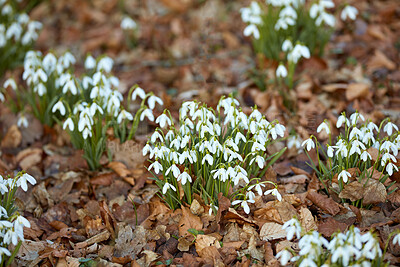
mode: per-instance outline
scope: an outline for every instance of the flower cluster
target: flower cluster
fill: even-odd
[[[325,131],[329,136],[329,141],[324,148],[318,141],[315,145],[317,138],[313,136],[303,142],[303,147],[308,151],[314,148],[323,153],[328,161],[325,165],[321,159],[313,167],[322,182],[339,183],[333,187],[338,189],[338,193],[342,190],[344,185],[357,178],[360,181],[364,179],[371,179],[374,174],[379,173],[379,177],[377,177],[382,183],[395,172],[398,171],[396,155],[397,157],[400,147],[400,133],[397,126],[387,118],[380,123],[379,127],[374,123],[370,121],[366,121],[362,114],[355,112],[347,119],[345,112],[339,116],[336,125],[337,128],[344,128],[344,132],[338,136],[334,145],[331,142],[331,127],[327,120],[321,123],[317,129],[317,132]],[[355,170],[360,173],[355,177],[351,176],[350,169]],[[332,179],[337,175],[337,181]]]
[[[139,87],[134,87],[130,90],[128,99],[126,103],[126,107],[130,107],[130,103],[138,97],[142,99],[141,104],[135,115],[127,111],[123,96],[117,89],[119,85],[118,78],[110,74],[113,66],[113,60],[105,56],[96,59],[89,55],[85,61],[85,72],[81,77],[77,77],[72,70],[76,60],[72,54],[67,52],[58,58],[50,52],[44,56],[39,52],[29,51],[26,56],[23,77],[27,84],[27,88],[18,88],[14,80],[10,79],[5,82],[4,87],[11,87],[16,95],[17,101],[13,101],[11,96],[9,102],[15,112],[20,112],[18,125],[27,127],[28,123],[24,115],[27,102],[35,116],[43,123],[51,126],[56,122],[61,123],[64,119],[63,129],[68,131],[71,137],[71,141],[76,148],[85,150],[84,156],[92,170],[99,167],[100,158],[105,150],[106,134],[108,128],[112,127],[114,136],[122,142],[132,138],[138,126],[139,121],[147,118],[154,120],[152,111],[155,107],[155,103],[163,104],[162,100],[151,93],[147,94]]]
[[[249,116],[240,110],[238,101],[231,97],[226,98],[222,97],[216,110],[194,101],[183,103],[179,113],[180,127],[176,128],[167,110],[155,120],[164,130],[158,128],[151,137],[148,143],[143,150],[144,155],[150,154],[150,159],[154,160],[148,168],[156,174],[162,174],[162,178],[154,175],[157,184],[162,190],[162,198],[174,209],[184,202],[191,204],[194,193],[199,194],[206,204],[210,204],[210,213],[218,208],[218,196],[219,192],[233,200],[232,205],[240,204],[246,213],[250,212],[248,203],[254,203],[255,193],[262,195],[267,182],[273,184],[275,188],[264,191],[264,194],[271,194],[281,198],[276,185],[269,181],[263,181],[263,177],[268,167],[276,161],[285,149],[268,157],[266,152],[268,145],[278,138],[284,136],[285,127],[276,121],[270,122],[255,108]]]
[[[248,25],[244,30],[244,36],[254,36],[254,45],[256,52],[264,54],[267,58],[282,62],[279,66],[276,72],[277,78],[289,77],[288,86],[292,88],[293,73],[299,59],[302,57],[308,58],[312,54],[323,55],[325,44],[329,41],[332,30],[335,25],[335,16],[326,11],[335,7],[333,0],[327,0],[309,1],[314,3],[307,4],[305,0],[266,0],[266,5],[261,5],[255,1],[251,2],[250,6],[241,9],[241,14],[242,20]],[[342,11],[341,16],[342,20],[355,19],[358,12],[356,8],[346,5]],[[281,58],[281,52],[285,52],[286,58]],[[288,62],[289,71],[285,69],[286,62]]]
[[[301,236],[303,230],[298,220],[293,218],[285,223],[283,227],[286,231],[288,240],[292,240],[295,233],[299,243],[300,250],[298,253],[284,249],[278,252],[276,257],[280,259],[281,265],[286,265],[290,262],[294,262],[299,266],[331,266],[332,264],[336,266],[380,266],[385,265],[384,260],[384,256],[379,243],[375,235],[371,232],[367,232],[362,235],[358,228],[351,226],[349,230],[344,233],[336,233],[332,236],[330,241],[324,238],[321,234],[314,230]]]
[[[20,13],[13,4],[14,1],[0,0],[0,51],[0,75],[3,75],[7,68],[12,68],[17,66],[22,63],[26,52],[29,51],[33,44],[38,39],[38,33],[42,26],[40,22],[30,20],[29,16],[24,13]]]
[[[26,173],[20,172],[13,178],[10,177],[4,178],[0,175],[0,191],[2,203],[0,207],[0,264],[3,266],[9,266],[17,252],[24,238],[23,227],[30,227],[29,221],[18,213],[17,209],[14,205],[15,199],[15,193],[18,188],[27,191],[29,183],[33,185],[36,184],[36,179]],[[14,247],[13,252],[9,250],[11,243]]]

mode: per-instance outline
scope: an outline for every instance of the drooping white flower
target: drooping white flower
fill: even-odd
[[[312,139],[312,137],[309,138],[302,142],[304,143],[301,144],[303,148],[304,146],[308,152],[309,151],[314,148],[315,148],[315,145]]]
[[[250,212],[250,208],[248,204],[249,203],[253,203],[256,201],[252,199],[247,199],[249,200],[236,200],[232,202],[232,206],[234,206],[240,203],[241,206],[244,210],[246,214],[249,214]]]
[[[350,124],[350,122],[343,114],[339,116],[336,124],[336,127],[339,128],[341,127],[344,122],[349,128]]]
[[[325,130],[327,134],[330,134],[330,129],[329,125],[326,120],[324,121],[319,125],[317,129],[317,133],[319,133],[323,130]]]
[[[18,89],[17,88],[17,85],[14,79],[12,78],[10,78],[6,80],[3,85],[4,88],[8,88],[9,86],[14,90]]]
[[[389,122],[385,125],[383,130],[390,136],[392,135],[393,131],[394,128],[397,132],[398,130],[398,129],[397,125],[393,124],[392,122],[388,121]]]
[[[159,123],[160,127],[163,128],[167,125],[167,126],[171,126],[172,124],[171,119],[164,113],[162,114],[157,118],[155,122],[158,123]]]
[[[265,163],[265,158],[259,155],[257,155],[257,156],[253,158],[250,162],[250,165],[252,165],[254,161],[255,162],[257,163],[259,168],[262,169],[264,167]]]
[[[17,182],[17,186],[21,187],[24,191],[27,191],[28,187],[27,183],[28,181],[31,185],[35,185],[36,183],[36,179],[30,175],[26,173],[25,173],[20,177],[18,178]]]
[[[364,162],[368,160],[368,157],[371,161],[372,158],[370,154],[365,150],[366,151],[363,151],[361,155],[360,156],[360,157]]]
[[[276,254],[276,258],[280,259],[280,262],[282,266],[284,266],[291,260],[292,256],[292,255],[287,249],[283,249]]]
[[[279,65],[276,71],[276,76],[279,77],[283,77],[281,78],[287,77],[287,70],[283,64],[282,63],[280,64]]]
[[[358,11],[357,8],[354,7],[349,5],[346,5],[344,9],[342,10],[341,15],[341,19],[344,21],[348,18],[352,20],[355,20],[357,15],[358,15]]]
[[[131,121],[133,121],[133,117],[132,114],[123,109],[122,111],[121,109],[121,111],[117,118],[117,121],[119,124],[123,121],[121,120],[127,119]]]
[[[287,52],[292,50],[293,49],[293,45],[291,41],[287,39],[287,40],[284,41],[282,45],[282,51]]]
[[[192,183],[192,179],[190,175],[185,171],[183,172],[178,176],[177,181],[181,181],[182,185],[185,185],[188,180],[191,184]]]
[[[162,192],[164,194],[166,194],[168,189],[171,189],[176,192],[176,190],[175,186],[174,186],[171,184],[167,182],[166,182],[163,187]]]
[[[85,69],[90,70],[91,70],[96,68],[96,60],[93,56],[89,55],[88,55],[85,60]]]
[[[157,103],[162,106],[164,104],[162,100],[158,97],[154,95],[151,95],[148,99],[148,104],[150,109],[153,110],[155,107],[155,103]]]
[[[260,33],[257,26],[254,24],[249,24],[244,30],[243,34],[246,36],[251,36],[252,34],[254,38],[258,40],[260,37]]]
[[[150,121],[154,121],[154,117],[153,113],[151,109],[146,109],[141,113],[140,118],[140,120],[143,121],[146,116]]]
[[[122,19],[121,24],[121,28],[125,30],[133,30],[137,28],[137,25],[135,21],[131,18],[127,16],[126,16]]]
[[[398,171],[398,167],[394,164],[390,162],[389,162],[386,167],[386,170],[390,177],[391,175],[392,177],[393,172],[393,168],[396,172]]]
[[[54,113],[58,110],[63,117],[66,113],[66,110],[64,105],[62,101],[59,101],[53,106],[52,111]]]
[[[343,179],[341,180],[345,183],[347,183],[349,177],[351,177],[351,175],[348,171],[344,170],[343,170],[339,173],[338,177],[338,181],[339,179]]]
[[[22,114],[20,114],[17,122],[17,126],[21,128],[22,125],[25,128],[27,128],[29,124],[27,118]]]
[[[301,57],[308,58],[310,58],[310,52],[307,46],[306,46],[299,43],[295,45],[295,46],[288,54],[287,59],[292,62],[297,63]]]
[[[69,118],[66,118],[68,119],[64,122],[63,127],[64,130],[68,127],[71,132],[74,130],[74,124],[70,116]]]
[[[154,171],[156,174],[160,174],[158,173],[163,170],[163,166],[157,161],[153,162],[149,167],[149,170],[154,169]]]
[[[282,229],[286,230],[287,236],[286,235],[287,240],[291,241],[296,233],[297,240],[301,238],[301,231],[302,229],[300,223],[297,219],[292,218],[292,219],[284,223],[284,224],[282,227]]]
[[[400,233],[398,233],[398,234],[394,236],[393,240],[393,244],[396,245],[397,242],[398,246],[400,246]]]
[[[145,92],[141,87],[137,87],[132,93],[132,99],[133,101],[136,100],[137,95],[138,96],[142,99],[144,99],[146,97],[146,93]]]
[[[266,190],[264,193],[264,195],[266,195],[270,194],[274,196],[276,196],[279,201],[282,201],[282,197],[278,190],[276,189],[278,188],[273,188],[275,189]]]

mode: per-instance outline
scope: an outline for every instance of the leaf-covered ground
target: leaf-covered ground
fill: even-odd
[[[26,192],[18,192],[18,206],[31,223],[31,229],[25,229],[25,239],[16,261],[17,266],[121,266],[149,266],[157,263],[189,266],[260,265],[280,266],[274,256],[280,248],[290,246],[295,249],[298,244],[285,240],[285,233],[281,228],[282,223],[297,215],[306,230],[316,229],[327,237],[339,229],[343,231],[353,224],[364,230],[375,229],[383,245],[389,234],[400,227],[400,190],[390,194],[376,190],[349,188],[348,194],[360,193],[373,204],[371,209],[362,209],[343,204],[316,191],[322,186],[306,162],[307,156],[294,150],[289,151],[266,173],[268,180],[277,182],[284,199],[280,202],[271,196],[259,197],[248,215],[241,209],[233,210],[228,199],[221,197],[217,216],[211,215],[198,197],[191,206],[172,211],[157,197],[158,187],[151,181],[145,167],[148,163],[142,155],[141,149],[155,125],[142,125],[136,139],[120,145],[118,140],[108,140],[108,148],[113,152],[111,162],[105,155],[102,161],[104,169],[93,172],[89,171],[80,151],[75,151],[60,127],[43,127],[34,117],[29,117],[29,127],[20,129],[16,125],[17,118],[4,105],[0,105],[0,129],[1,143],[0,172],[4,174],[19,169],[25,170],[37,179],[37,184]],[[259,64],[252,50],[251,42],[241,34],[245,25],[241,22],[239,9],[247,5],[248,1],[216,0],[203,1],[189,0],[156,0],[136,1],[96,0],[90,1],[60,0],[56,1],[44,1],[34,8],[30,15],[45,24],[35,48],[42,51],[60,51],[71,50],[79,59],[90,53],[96,56],[105,53],[115,59],[114,75],[121,79],[120,91],[125,94],[134,83],[157,93],[176,119],[181,101],[195,98],[214,107],[222,94],[234,93],[244,106],[250,107],[256,104],[269,120],[278,118],[281,123],[296,130],[303,140],[316,133],[317,126],[326,118],[334,125],[341,111],[359,111],[374,122],[389,116],[398,126],[400,122],[400,8],[397,0],[379,1],[353,1],[360,12],[358,19],[350,26],[340,22],[323,58],[313,58],[302,61],[298,74],[299,82],[291,93],[295,101],[292,106],[296,111],[295,116],[286,108],[279,93],[273,90],[259,91],[249,73]],[[129,49],[119,23],[124,13],[129,14],[139,25],[138,46]],[[394,264],[399,264],[400,248],[390,245],[386,257]],[[192,228],[201,231],[196,238],[187,231]],[[400,184],[400,174],[396,173],[390,179]],[[22,70],[18,69],[11,73],[20,78]],[[283,145],[278,143],[274,149],[278,150]]]

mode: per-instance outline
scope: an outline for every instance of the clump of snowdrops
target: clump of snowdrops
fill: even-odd
[[[161,191],[161,197],[173,210],[184,203],[192,204],[193,194],[199,194],[205,203],[210,206],[209,213],[218,209],[218,194],[221,193],[232,201],[232,206],[240,205],[248,215],[250,211],[249,204],[254,202],[255,194],[271,194],[281,199],[276,184],[263,178],[266,171],[282,154],[287,148],[268,156],[267,147],[284,135],[285,127],[276,121],[270,122],[255,108],[249,116],[242,111],[237,100],[231,97],[221,97],[216,110],[195,101],[184,102],[179,113],[179,128],[175,126],[168,110],[159,116],[156,121],[161,126],[153,134],[143,150],[144,155],[150,154],[151,164],[148,169],[154,174],[154,178]],[[272,189],[263,191],[268,183],[272,185]]]
[[[337,232],[331,237],[330,241],[324,238],[321,234],[314,230],[306,233],[297,219],[293,218],[285,223],[283,226],[287,233],[287,240],[291,240],[295,238],[299,239],[298,243],[300,249],[299,253],[288,249],[283,249],[277,253],[276,257],[280,259],[280,263],[284,266],[291,262],[296,266],[386,266],[390,264],[384,260],[384,256],[390,239],[389,237],[383,252],[380,246],[379,241],[374,233],[370,231],[362,234],[357,227],[351,226],[349,230],[344,233]],[[393,244],[400,243],[400,233],[393,238]],[[394,231],[390,236],[397,234]]]
[[[14,1],[1,0],[0,3],[0,76],[3,76],[7,69],[11,69],[19,65],[23,62],[26,52],[32,48],[33,43],[37,40],[39,31],[42,27],[41,23],[37,21],[32,21],[28,15],[24,13],[20,13],[17,9]]]
[[[256,52],[263,54],[266,58],[281,62],[276,71],[276,79],[286,78],[287,85],[292,89],[293,83],[293,77],[296,66],[301,58],[308,58],[312,55],[316,55],[323,56],[325,45],[329,41],[335,25],[335,16],[328,11],[335,7],[334,1],[330,0],[307,1],[303,0],[266,0],[265,4],[257,1],[253,1],[250,6],[241,9],[242,20],[249,25],[244,29],[244,36],[253,36],[253,45]],[[343,21],[350,20],[355,20],[358,13],[357,9],[349,5],[344,5],[340,16]]]
[[[128,16],[124,16],[121,21],[121,23],[120,25],[124,32],[126,39],[126,40],[128,47],[133,48],[136,46],[138,34],[138,26],[136,22],[130,17]]]
[[[44,56],[38,51],[29,51],[26,56],[23,77],[27,84],[27,88],[17,86],[14,80],[10,79],[5,82],[4,87],[11,87],[16,96],[15,102],[12,97],[7,101],[13,110],[20,113],[19,126],[28,127],[28,122],[24,114],[30,110],[43,123],[51,127],[58,121],[70,135],[72,144],[78,149],[83,149],[85,158],[90,168],[95,169],[100,168],[100,159],[106,149],[107,130],[112,127],[114,136],[119,139],[121,143],[133,138],[140,120],[148,119],[154,120],[153,110],[156,103],[163,105],[163,101],[152,93],[146,94],[144,90],[136,86],[130,89],[128,99],[124,102],[124,97],[117,89],[119,85],[119,79],[110,74],[113,66],[113,59],[103,56],[96,59],[89,55],[85,61],[85,72],[80,78],[75,75],[73,69],[76,59],[71,53],[67,52],[58,58],[53,53],[49,53]],[[127,110],[136,98],[141,98],[140,106],[134,114]]]
[[[327,193],[331,190],[337,194],[341,192],[346,185],[353,181],[357,181],[365,186],[367,185],[370,179],[376,179],[383,184],[393,173],[399,171],[396,165],[398,152],[400,148],[400,135],[397,126],[387,118],[382,121],[379,126],[370,121],[366,121],[363,115],[357,112],[353,113],[348,119],[344,111],[338,118],[336,126],[339,129],[344,129],[332,144],[332,132],[330,123],[326,120],[317,127],[317,132],[325,131],[329,136],[329,140],[326,145],[321,145],[317,138],[312,136],[301,144],[307,152],[314,148],[317,150],[318,162],[314,164],[310,157],[311,165],[321,182],[322,182]],[[353,205],[362,206],[362,198]],[[387,190],[395,183],[393,182],[387,186]],[[321,154],[326,159],[326,163],[320,156]]]
[[[35,178],[24,172],[20,172],[13,178],[0,176],[0,192],[1,196],[0,217],[0,266],[10,266],[21,245],[24,240],[24,236],[23,227],[30,227],[30,224],[28,220],[18,213],[17,208],[15,205],[15,194],[17,189],[20,188],[26,192],[28,188],[28,183],[33,185],[36,184]]]

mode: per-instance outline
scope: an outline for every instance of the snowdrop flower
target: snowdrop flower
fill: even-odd
[[[160,105],[162,106],[164,104],[162,100],[160,100],[162,99],[156,96],[152,95],[148,98],[148,104],[150,109],[153,110],[155,108],[155,104],[156,102]]]
[[[390,162],[389,162],[386,167],[386,170],[390,177],[391,175],[392,177],[393,171],[394,168],[396,172],[398,171],[398,167],[392,163]]]
[[[164,141],[162,135],[157,131],[156,131],[152,134],[151,138],[151,142],[154,143],[155,143],[158,138],[162,143]]]
[[[293,49],[293,45],[291,41],[287,39],[287,40],[284,41],[282,45],[282,51],[287,52],[292,50]]]
[[[214,208],[217,212],[218,211],[218,207],[212,204],[210,204],[209,213],[210,217],[212,214]]]
[[[176,192],[176,188],[171,184],[167,182],[166,182],[163,187],[162,192],[164,194],[166,194],[167,190],[170,189],[171,189]]]
[[[300,44],[296,44],[296,46],[289,52],[287,57],[289,61],[296,63],[298,62],[298,60],[302,57],[306,58],[310,58],[310,52],[308,48],[304,45]]]
[[[353,113],[350,117],[350,121],[352,125],[356,125],[359,119],[362,119],[360,120],[365,121],[365,119],[363,115],[357,112]]]
[[[334,154],[334,149],[338,147],[336,146],[329,146],[328,144],[327,153],[328,157],[333,158]]]
[[[127,16],[126,16],[122,19],[121,24],[121,28],[125,30],[133,30],[137,28],[137,25],[135,21],[131,18]]]
[[[52,111],[54,113],[58,110],[63,117],[66,113],[66,110],[64,106],[62,101],[60,100],[53,106]]]
[[[203,166],[206,161],[207,161],[210,166],[214,165],[213,164],[213,158],[210,154],[206,154],[203,158],[202,162]]]
[[[314,148],[315,148],[315,145],[312,139],[312,137],[309,137],[311,138],[305,140],[301,145],[303,146],[301,147],[306,147],[306,150],[309,151]]]
[[[341,127],[344,122],[349,128],[350,124],[350,122],[343,114],[339,116],[336,124],[336,127],[339,128]]]
[[[280,258],[280,262],[282,266],[288,265],[287,264],[290,260],[292,257],[292,255],[288,250],[284,249],[280,251],[276,254],[276,258]]]
[[[286,69],[284,65],[281,63],[280,63],[276,71],[276,76],[279,77],[283,77],[281,78],[287,77],[287,73],[288,74]]]
[[[302,229],[300,223],[297,219],[292,218],[292,219],[284,223],[284,224],[282,227],[282,229],[286,230],[287,235],[286,237],[289,241],[293,239],[295,233],[298,240],[299,239],[301,238],[301,231]]]
[[[297,136],[296,136],[293,135],[288,138],[287,146],[289,149],[295,147],[297,149],[301,148],[301,146],[302,140]]]
[[[250,165],[252,165],[254,161],[255,162],[257,163],[259,168],[262,169],[264,167],[265,163],[265,158],[259,155],[258,155],[250,161]]]
[[[123,109],[122,111],[121,109],[121,111],[117,118],[117,121],[119,124],[123,121],[121,120],[127,119],[131,121],[133,121],[133,117],[132,114]]]
[[[276,189],[278,188],[273,188],[275,189],[267,190],[263,193],[265,194],[263,195],[266,195],[270,194],[277,197],[278,201],[282,201],[282,197],[278,190]]]
[[[333,27],[335,26],[335,17],[332,15],[328,13],[324,12],[322,12],[319,16],[316,21],[316,25],[319,26],[324,22],[325,24],[330,26]]]
[[[25,173],[20,177],[18,178],[17,182],[17,186],[20,187],[26,192],[28,188],[27,183],[28,181],[31,185],[35,185],[36,183],[36,182],[35,178],[30,175],[26,173]]]
[[[159,174],[159,172],[163,170],[163,168],[161,164],[158,162],[157,161],[153,162],[149,167],[149,171],[150,170],[153,168],[155,173],[158,174]]]
[[[17,125],[20,129],[21,127],[22,125],[25,128],[27,128],[29,124],[27,119],[22,113],[21,115],[20,113],[19,118],[17,122]]]
[[[107,73],[111,72],[114,62],[111,58],[106,56],[106,57],[101,58],[97,64],[97,71],[103,71]]]
[[[141,113],[140,117],[140,121],[143,121],[146,116],[150,121],[154,121],[154,117],[153,113],[151,109],[146,109]]]
[[[318,127],[317,129],[317,133],[319,133],[323,130],[325,130],[327,134],[330,134],[330,128],[328,123],[325,119]]]
[[[69,118],[66,118],[68,119],[64,122],[63,127],[64,130],[68,127],[71,132],[74,130],[74,124],[70,116]]]
[[[85,63],[85,69],[90,70],[95,69],[96,65],[96,61],[94,57],[90,55],[89,54],[86,58]]]
[[[4,83],[3,86],[5,88],[11,87],[14,91],[17,90],[17,85],[14,79],[12,78],[7,79]]]
[[[251,185],[248,189],[248,191],[252,190],[254,188],[258,194],[258,195],[262,196],[263,195],[262,188],[263,187],[265,187],[265,184],[261,183],[257,183],[253,185]]]
[[[341,19],[344,21],[348,18],[352,20],[355,20],[357,15],[358,15],[358,11],[355,7],[348,5],[347,4],[343,10],[342,9],[341,15]]]
[[[4,102],[5,101],[5,97],[4,97],[3,93],[0,92],[0,102]]]
[[[244,30],[243,34],[246,36],[251,36],[252,34],[254,38],[258,40],[260,37],[260,33],[257,26],[254,24],[249,24]]]
[[[392,135],[393,131],[394,128],[397,132],[398,131],[398,127],[394,124],[392,122],[388,121],[389,122],[385,125],[383,130],[390,136]]]
[[[164,113],[162,114],[156,119],[156,123],[159,123],[160,127],[163,128],[167,125],[170,126],[172,125],[172,123],[169,117]]]
[[[49,53],[43,58],[42,65],[44,69],[47,73],[48,74],[52,73],[56,68],[57,62],[57,58],[51,53]]]
[[[248,203],[255,203],[255,200],[251,199],[247,199],[249,200],[236,200],[232,202],[232,206],[234,206],[240,203],[241,206],[244,210],[246,214],[249,214],[250,213],[250,209]]]
[[[370,154],[366,151],[363,151],[361,155],[360,156],[360,157],[364,162],[368,160],[368,157],[371,161],[372,159],[372,158]]]
[[[182,185],[185,185],[188,180],[191,184],[192,183],[192,179],[190,175],[186,172],[186,170],[178,176],[177,181],[181,181]]]
[[[172,164],[166,171],[165,175],[167,175],[172,171],[174,177],[177,178],[178,178],[178,177],[181,173],[179,168],[174,164]]]
[[[396,235],[395,236],[393,239],[393,243],[395,246],[396,242],[400,247],[400,233],[399,233]]]
[[[347,183],[349,177],[351,177],[351,175],[348,171],[344,170],[343,170],[339,173],[338,177],[338,181],[339,179],[343,179],[341,180],[345,183]]]
[[[133,101],[136,100],[137,95],[138,96],[142,99],[144,99],[146,97],[146,93],[145,92],[142,88],[138,87],[133,91],[132,95],[132,99]]]

